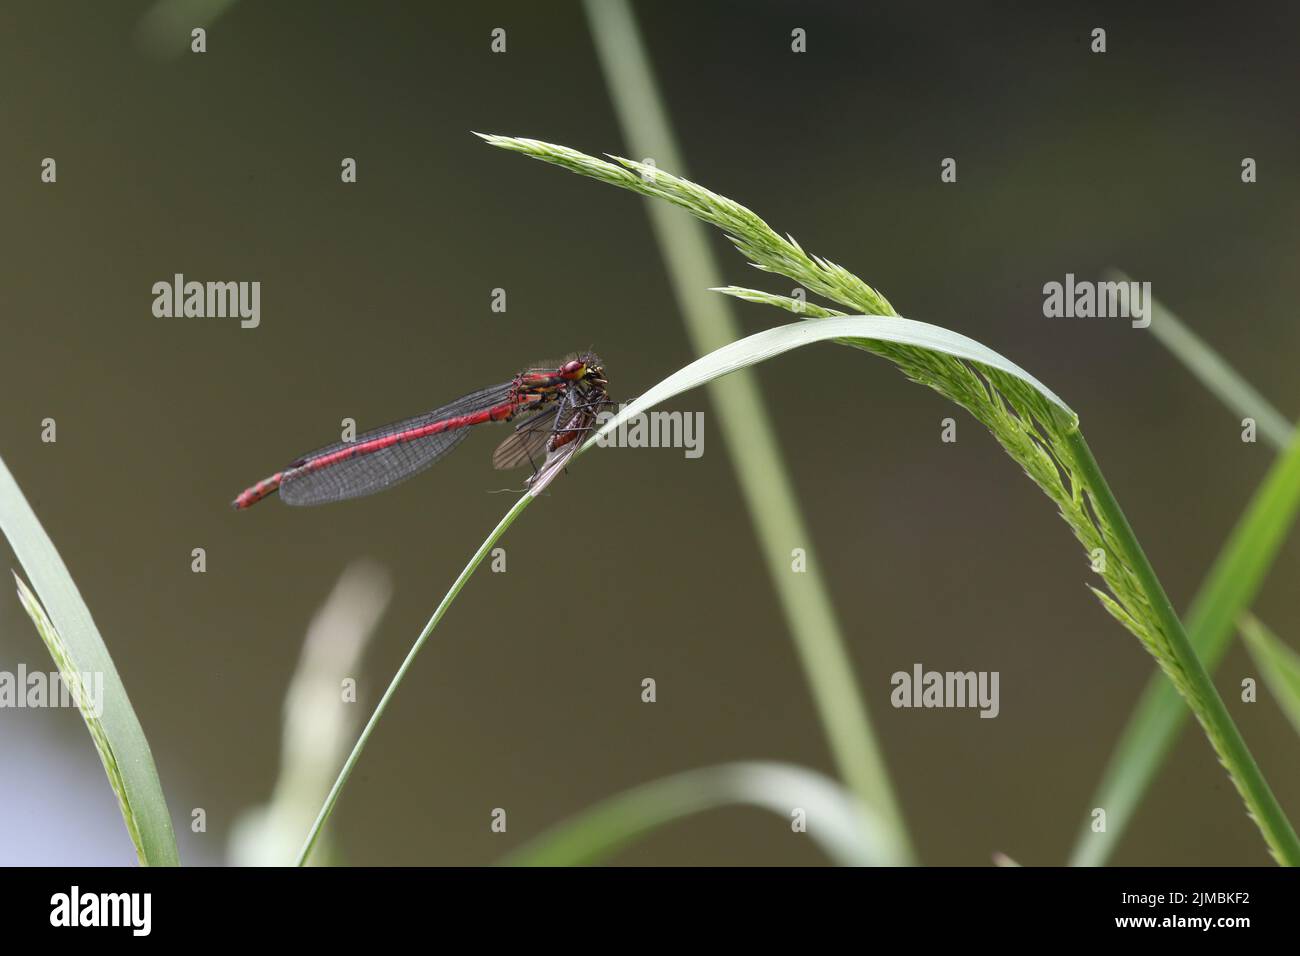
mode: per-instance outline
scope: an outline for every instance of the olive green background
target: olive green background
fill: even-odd
[[[346,563],[364,554],[392,569],[397,594],[366,657],[361,708],[368,710],[456,573],[513,499],[489,491],[520,484],[488,466],[496,435],[473,436],[452,460],[382,496],[320,509],[228,509],[238,490],[335,435],[344,416],[368,425],[422,411],[542,359],[593,346],[604,356],[615,396],[627,399],[693,358],[640,199],[483,145],[471,130],[532,136],[594,152],[626,152],[578,4],[238,3],[210,26],[206,55],[149,56],[134,36],[146,3],[7,3],[0,7],[0,451],[64,556],[104,635],[153,747],[186,862],[221,863],[233,818],[268,796],[277,769],[282,701],[307,623]],[[1293,44],[1300,13],[1282,2],[1199,12],[1194,5],[783,4],[638,4],[637,11],[692,176],[881,288],[903,315],[956,329],[1009,356],[1069,401],[1174,602],[1183,608],[1272,458],[1150,335],[1118,320],[1044,319],[1041,285],[1118,266],[1140,279],[1290,415],[1296,411],[1297,92]],[[424,651],[366,752],[334,816],[341,859],[358,864],[483,864],[600,797],[665,774],[731,759],[771,758],[834,771],[705,394],[689,393],[671,407],[706,412],[705,452],[605,450],[584,457],[507,535],[508,573],[478,573]],[[829,586],[923,862],[983,865],[999,850],[1029,865],[1063,862],[1112,745],[1154,663],[1089,594],[1086,559],[1050,505],[974,421],[874,358],[829,344],[782,357],[757,371],[814,538],[804,543]],[[125,862],[134,858],[91,745],[75,712],[0,712],[0,862]],[[1186,731],[1114,860],[1131,864],[1266,864],[1264,846],[1199,731]],[[821,863],[815,847],[761,810],[735,808],[670,826],[616,857],[632,864]],[[1300,813],[1300,743],[1274,703],[1241,704],[1237,685],[1255,669],[1235,647],[1216,680],[1283,805]],[[889,708],[889,674],[914,665],[1001,672],[1001,716]],[[261,280],[262,323],[153,317],[151,285],[178,272],[200,280]],[[1286,545],[1256,610],[1292,643],[1300,640],[1299,549]],[[49,667],[34,631],[9,588],[0,595],[0,667]],[[792,283],[750,269],[717,238],[728,281],[787,293]],[[786,320],[779,312],[738,304],[748,331]],[[339,183],[341,158],[358,159],[359,183]],[[1108,53],[1088,52],[1092,27],[1108,28]],[[1258,159],[1259,183],[1240,183],[1241,157]],[[489,832],[491,808],[508,809],[509,833]],[[957,158],[958,183],[940,185],[939,161]],[[940,443],[940,419],[957,417],[958,443]],[[44,156],[58,160],[57,185],[39,183]],[[208,833],[190,833],[190,808],[207,810]],[[658,703],[640,703],[642,677],[658,680]],[[492,28],[507,29],[508,53],[489,52]],[[790,53],[792,28],[807,30],[808,53]],[[207,574],[190,572],[192,548],[207,549]],[[43,418],[57,420],[58,443],[40,443]],[[489,311],[495,287],[507,289],[508,312]]]

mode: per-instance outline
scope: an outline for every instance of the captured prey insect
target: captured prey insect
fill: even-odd
[[[514,430],[496,449],[492,463],[500,470],[530,464],[534,471],[528,482],[530,493],[537,494],[558,475],[595,425],[600,411],[611,404],[601,359],[593,353],[583,353],[555,368],[532,368],[515,375],[510,381],[474,392],[430,412],[369,431],[350,441],[333,443],[301,457],[282,470],[244,490],[232,503],[236,509],[245,509],[276,492],[289,505],[313,505],[359,497],[381,491],[428,468],[458,446],[474,424],[505,422],[524,416]]]

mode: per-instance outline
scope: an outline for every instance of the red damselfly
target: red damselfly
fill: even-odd
[[[596,355],[585,352],[557,367],[528,369],[505,383],[478,391],[425,414],[377,428],[348,441],[335,442],[299,458],[284,469],[246,489],[232,503],[236,509],[245,509],[276,492],[289,505],[314,505],[368,495],[398,483],[430,467],[460,444],[474,424],[511,421],[521,414],[525,416],[494,453],[493,465],[501,470],[530,464],[534,471],[528,482],[531,493],[538,494],[562,469],[596,423],[600,411],[610,404],[602,363]]]

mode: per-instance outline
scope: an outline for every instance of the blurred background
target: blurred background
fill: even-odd
[[[604,356],[615,397],[628,399],[693,358],[640,198],[483,145],[471,130],[535,137],[600,154],[625,147],[579,4],[235,3],[209,24],[206,53],[166,56],[140,41],[146,3],[36,2],[1,6],[0,452],[63,555],[104,636],[152,745],[185,863],[224,864],[239,815],[269,798],[279,769],[281,713],[308,625],[346,566],[364,556],[390,572],[393,598],[359,667],[363,719],[462,565],[509,506],[523,477],[489,470],[496,434],[476,436],[436,470],[377,497],[320,509],[228,508],[239,490],[336,435],[345,416],[365,427],[425,410],[542,359],[593,346]],[[1175,604],[1183,609],[1273,456],[1149,335],[1117,320],[1044,319],[1042,284],[1125,268],[1289,414],[1296,411],[1297,100],[1294,48],[1300,8],[1278,3],[1199,11],[1190,5],[749,3],[637,3],[636,10],[691,175],[879,287],[902,315],[959,330],[1010,357],[1068,401]],[[734,759],[775,759],[835,772],[704,392],[669,406],[706,412],[705,455],[688,461],[679,450],[602,450],[585,457],[507,533],[507,573],[478,572],[428,644],[364,754],[333,818],[334,853],[350,864],[485,864],[601,797],[665,774]],[[996,850],[1034,865],[1063,863],[1115,739],[1155,664],[1089,594],[1087,561],[1052,507],[972,419],[878,360],[829,344],[792,353],[757,370],[814,538],[807,544],[826,577],[922,862],[985,865]],[[72,710],[0,713],[0,863],[127,863],[135,858],[82,720]],[[1113,861],[1130,864],[1266,864],[1264,845],[1199,730],[1188,727]],[[716,810],[661,830],[615,857],[626,864],[820,864],[818,850],[761,810]],[[1284,807],[1300,808],[1299,742],[1274,703],[1240,704],[1237,687],[1255,669],[1236,645],[1215,678]],[[919,662],[931,670],[999,670],[1002,714],[891,709],[889,675]],[[261,280],[261,324],[153,317],[151,285],[178,272],[197,280]],[[1300,630],[1300,543],[1284,549],[1256,611],[1286,638]],[[50,661],[11,589],[0,595],[0,669]],[[754,272],[715,234],[727,281],[788,294],[791,282]],[[750,332],[789,319],[760,305],[736,305]],[[1259,183],[1240,183],[1242,157],[1258,159]],[[958,183],[940,184],[939,161],[957,158]],[[1108,53],[1088,52],[1094,26],[1108,29]],[[940,443],[940,419],[957,417],[958,442]],[[57,185],[39,182],[42,158],[58,160]],[[508,808],[509,832],[490,832],[492,808]],[[340,183],[342,158],[357,158],[358,183]],[[793,28],[807,30],[807,54],[789,51]],[[56,419],[58,443],[40,442],[42,419]],[[658,703],[639,700],[645,676],[657,680]],[[207,833],[190,832],[192,809],[206,810]],[[493,288],[507,290],[506,313],[490,311]],[[207,573],[190,571],[196,547],[207,549]],[[506,29],[507,52],[489,50],[496,27]]]

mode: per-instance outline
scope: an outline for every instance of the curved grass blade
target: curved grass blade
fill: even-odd
[[[1206,359],[1200,351],[1209,348],[1190,333],[1160,338],[1235,412],[1256,417],[1262,433],[1271,441],[1284,439],[1284,454],[1275,461],[1211,566],[1185,616],[1187,636],[1208,671],[1212,673],[1228,649],[1238,617],[1253,604],[1300,511],[1300,440],[1295,440],[1293,427],[1250,387],[1221,358]],[[1107,829],[1096,833],[1086,821],[1080,828],[1069,861],[1072,866],[1104,866],[1120,841],[1144,794],[1166,758],[1186,720],[1187,711],[1171,686],[1156,673],[1148,682],[1111,755],[1089,807],[1105,808]],[[1176,319],[1162,306],[1154,301],[1152,330],[1168,329]],[[1267,427],[1271,412],[1282,422]]]
[[[1236,619],[1253,604],[1300,510],[1300,440],[1296,440],[1273,465],[1225,543],[1197,593],[1186,616],[1188,636],[1207,670],[1213,670],[1227,651]],[[1111,756],[1090,806],[1106,808],[1107,831],[1095,834],[1086,824],[1081,828],[1069,861],[1074,866],[1096,866],[1105,864],[1137,808],[1140,799],[1166,757],[1186,719],[1187,711],[1167,683],[1155,675],[1148,683]]]
[[[804,811],[808,834],[835,863],[848,866],[902,865],[906,858],[887,827],[865,809],[861,801],[834,781],[801,767],[778,762],[738,762],[684,772],[640,785],[602,801],[542,834],[503,860],[504,864],[519,866],[576,866],[597,864],[657,828],[704,811],[728,805],[743,804],[766,809],[785,819],[788,828],[796,809]]]
[[[1078,418],[1055,397],[1008,370],[916,344],[883,340],[878,336],[843,340],[891,360],[912,380],[927,385],[963,407],[982,423],[1055,505],[1091,558],[1107,589],[1091,588],[1106,610],[1145,646],[1193,710],[1275,859],[1286,864],[1300,865],[1300,841],[1264,778],[1195,651],[1158,578],[1078,427]],[[643,195],[663,199],[720,228],[756,268],[791,278],[808,290],[868,316],[895,315],[887,300],[854,274],[826,259],[808,254],[790,237],[783,238],[755,213],[736,202],[651,165],[617,157],[611,163],[567,147],[518,137],[486,136],[489,143]],[[812,327],[834,318],[807,323]]]
[[[1276,635],[1254,616],[1248,614],[1243,616],[1239,626],[1249,652],[1259,668],[1269,691],[1276,700],[1296,731],[1300,734],[1300,654],[1282,642]]]
[[[828,340],[863,348],[881,344],[901,345],[935,354],[978,364],[988,375],[998,373],[1018,380],[1041,396],[1043,407],[1053,407],[1062,422],[1077,423],[1077,415],[1058,396],[1013,362],[964,335],[932,325],[899,317],[861,316],[839,316],[808,322],[794,323],[761,331],[722,347],[675,372],[611,415],[596,433],[588,439],[586,448],[599,442],[623,422],[681,393],[738,370],[761,362],[796,348]]]
[[[1056,427],[1066,426],[1070,432],[1062,446],[1071,456],[1076,515],[1069,515],[1065,498],[1052,493],[1049,477],[1028,463],[1025,470],[1062,505],[1062,512],[1090,552],[1094,544],[1111,554],[1125,554],[1128,560],[1118,588],[1108,576],[1113,595],[1126,599],[1124,604],[1142,611],[1139,595],[1158,597],[1144,606],[1169,644],[1158,644],[1144,623],[1111,595],[1094,589],[1108,611],[1144,640],[1211,733],[1211,741],[1237,782],[1256,820],[1265,813],[1264,834],[1276,856],[1289,862],[1300,862],[1300,844],[1236,730],[1176,617],[1077,429],[1077,416],[1062,400],[1017,365],[967,337],[937,327],[900,318],[836,316],[762,331],[692,363],[619,410],[588,443],[594,444],[628,418],[705,381],[812,341],[834,340],[875,351],[882,342],[973,363],[989,381],[998,380],[1001,391],[1009,391],[1016,380],[1044,400],[1035,413],[1041,420],[1051,417],[1044,410],[1056,413]],[[1236,551],[1244,562],[1267,561],[1268,548],[1260,548],[1257,532],[1266,538],[1285,533],[1270,519],[1250,528]],[[1226,575],[1223,600],[1213,591],[1208,620],[1233,603],[1233,586],[1263,576],[1259,575]],[[1084,516],[1101,513],[1094,539],[1083,522]],[[1025,446],[997,435],[1009,451],[1021,452]],[[1285,476],[1276,483],[1283,495],[1295,484]],[[894,352],[917,366],[916,356]],[[1089,504],[1085,511],[1081,499],[1086,493]]]
[[[1052,501],[1091,558],[1106,558],[1098,569],[1107,589],[1092,588],[1101,604],[1147,648],[1194,712],[1276,860],[1300,866],[1300,842],[1200,662],[1172,605],[1089,448],[1075,415],[1022,377],[923,347],[864,338],[847,342],[889,359],[914,381],[931,387],[974,415]],[[807,290],[868,316],[895,315],[887,299],[843,266],[805,252],[792,237],[782,237],[749,208],[652,165],[614,156],[611,162],[542,140],[492,136],[486,142],[635,193],[662,199],[719,228],[755,268],[792,278]]]
[[[1015,364],[965,336],[912,320],[850,315],[799,323],[762,331],[711,353],[673,374],[609,418],[583,448],[585,452],[628,417],[706,381],[800,346],[830,340],[886,354],[912,378],[975,403],[975,391],[991,406],[971,409],[1055,501],[1085,547],[1105,545],[1112,557],[1102,572],[1111,594],[1093,589],[1105,607],[1149,648],[1192,707],[1276,858],[1291,865],[1300,862],[1300,844],[1196,655],[1077,426],[1077,416],[1060,399]],[[329,794],[298,858],[299,865],[305,862],[369,736],[419,650],[472,573],[533,497],[525,493],[486,539],[449,590],[394,677]],[[1008,409],[1006,395],[1015,395],[1017,414]],[[1006,432],[1012,427],[1022,430],[1023,442]],[[1063,485],[1062,470],[1069,476],[1070,487]],[[1043,436],[1031,441],[1030,429]],[[1051,440],[1051,454],[1041,443]]]
[[[83,707],[82,712],[120,807],[141,865],[178,865],[178,856],[172,825],[149,746],[107,649],[67,569],[3,461],[0,461],[0,527],[32,583],[35,595],[18,579],[19,596],[70,688],[79,682],[79,674],[102,675],[102,714],[93,716]]]
[[[1034,468],[1022,455],[1041,450],[1041,443],[1023,443],[999,433],[997,418],[977,414],[1041,487],[1062,506],[1062,513],[1090,553],[1099,545],[1109,554],[1125,554],[1127,559],[1117,587],[1114,575],[1106,577],[1113,594],[1127,598],[1122,605],[1109,594],[1093,589],[1106,608],[1148,646],[1180,692],[1193,707],[1265,835],[1274,856],[1288,863],[1300,862],[1300,845],[1295,844],[1294,833],[1236,730],[1183,631],[1077,428],[1077,418],[1068,406],[1019,367],[966,338],[931,326],[911,329],[915,336],[891,335],[885,341],[928,348],[981,365],[991,382],[999,375],[1012,375],[1046,399],[1063,418],[1055,424],[1068,424],[1067,439],[1049,448],[1071,477],[1073,515],[1052,472]],[[1192,612],[1199,633],[1226,633],[1233,613],[1252,597],[1284,534],[1288,523],[1276,520],[1280,510],[1294,515],[1295,495],[1300,489],[1300,476],[1286,469],[1274,477],[1253,520],[1235,536],[1223,569],[1212,578],[1218,582]],[[855,342],[846,326],[826,324],[861,321],[837,316],[785,327],[797,340],[828,338],[876,351],[867,335]],[[710,370],[696,362],[624,410],[632,415],[675,394]],[[948,370],[941,370],[939,378],[904,367],[910,376],[952,396]],[[747,360],[734,351],[710,358],[721,373]],[[1175,722],[1185,714],[1171,690],[1161,681],[1159,698],[1166,698]],[[761,350],[783,351],[789,343],[781,329],[758,334],[778,333]],[[1163,642],[1124,605],[1146,611]],[[1091,536],[1092,514],[1105,511]],[[885,357],[908,360],[907,352],[894,352]],[[606,424],[605,431],[617,427],[619,419]],[[897,320],[874,319],[875,326]],[[1011,392],[1005,379],[998,388]],[[1158,595],[1156,603],[1146,599],[1146,595]]]
[[[614,415],[582,447],[585,452],[628,417],[662,401],[721,376],[798,347],[831,338],[843,338],[852,344],[869,345],[873,338],[880,343],[924,343],[937,354],[978,362],[989,370],[1023,381],[1066,419],[1076,422],[1077,418],[1062,401],[1015,364],[965,336],[930,325],[899,318],[841,317],[810,323],[797,323],[760,332],[708,354],[668,377]],[[305,840],[296,862],[304,866],[373,730],[419,652],[470,576],[533,497],[525,493],[484,541],[448,591],[402,663],[368,721],[339,774]],[[894,845],[906,846],[895,829]]]

